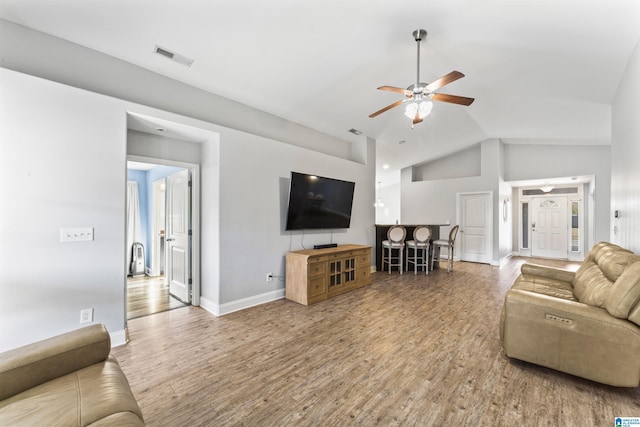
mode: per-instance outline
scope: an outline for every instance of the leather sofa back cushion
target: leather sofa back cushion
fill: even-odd
[[[620,276],[628,265],[640,259],[630,251],[609,243],[600,242],[594,246],[581,266],[575,274],[573,282],[575,296],[581,303],[604,308],[614,283]]]
[[[579,301],[588,305],[603,307],[613,283],[604,274],[597,264],[591,260],[585,260],[576,273],[573,284],[574,288],[574,294]]]
[[[635,262],[637,259],[636,255],[632,252],[622,248],[612,245],[612,246],[599,250],[595,257],[597,263],[605,275],[610,281],[615,282],[625,270],[629,264]]]
[[[631,315],[632,311],[640,300],[640,260],[628,266],[612,287],[608,296],[605,307],[610,314],[615,317],[624,319],[628,318],[638,324],[640,318],[633,319]]]
[[[28,345],[2,353],[0,360],[0,401],[50,380],[67,374],[105,360],[110,352],[110,338],[105,326],[96,324]]]

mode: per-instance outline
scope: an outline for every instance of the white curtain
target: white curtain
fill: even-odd
[[[127,238],[126,249],[127,259],[126,268],[127,274],[131,274],[132,248],[134,243],[141,241],[140,213],[137,181],[127,181],[127,201],[126,206],[127,230],[126,234]]]

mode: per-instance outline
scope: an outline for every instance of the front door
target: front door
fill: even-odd
[[[567,248],[568,233],[567,228],[567,197],[535,197],[532,202],[531,230],[532,242],[532,257],[557,258],[565,259],[568,257]]]
[[[166,196],[167,205],[166,218],[166,246],[165,250],[167,258],[165,269],[165,279],[169,284],[170,293],[175,297],[186,303],[191,303],[190,277],[191,279],[190,256],[191,233],[190,224],[190,197],[189,170],[185,169],[167,177]]]
[[[492,197],[492,193],[472,193],[470,194],[461,194],[459,199],[460,227],[458,236],[460,252],[460,259],[464,261],[487,263],[491,263],[492,241]]]

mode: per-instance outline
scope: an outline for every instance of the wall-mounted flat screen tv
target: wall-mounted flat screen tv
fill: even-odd
[[[317,229],[349,228],[350,224],[355,183],[341,180],[296,172],[292,172],[286,226],[286,230]]]

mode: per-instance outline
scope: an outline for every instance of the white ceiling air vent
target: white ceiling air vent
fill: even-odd
[[[177,53],[171,51],[165,48],[156,45],[154,51],[154,52],[158,54],[166,57],[174,61],[186,66],[191,67],[193,60]]]

